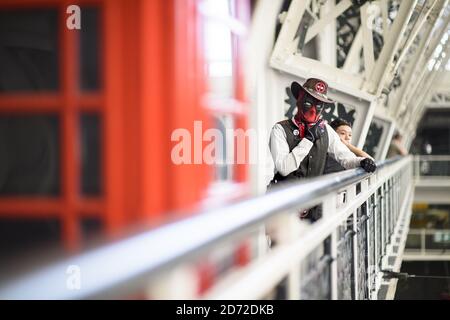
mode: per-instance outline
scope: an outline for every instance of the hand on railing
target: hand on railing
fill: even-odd
[[[360,163],[360,165],[365,171],[370,173],[375,172],[377,167],[376,164],[373,159],[369,158],[364,158]]]

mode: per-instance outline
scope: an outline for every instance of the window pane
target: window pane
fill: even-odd
[[[61,244],[61,224],[59,218],[22,218],[14,217],[14,215],[8,215],[8,219],[4,217],[0,218],[0,261],[7,261],[11,259],[20,257],[25,254],[34,252],[38,249],[50,246],[54,249],[57,244]]]
[[[215,154],[216,158],[215,171],[215,181],[227,181],[232,180],[233,172],[234,142],[234,138],[233,134],[234,124],[233,117],[228,115],[222,115],[214,117],[215,127],[220,133],[219,139],[215,140]]]
[[[0,195],[57,195],[59,192],[59,163],[60,159],[58,131],[59,124],[57,116],[29,115],[0,115]]]
[[[46,252],[53,252],[58,249],[62,250],[64,245],[62,238],[63,233],[62,220],[57,213],[49,213],[47,217],[17,217],[13,214],[3,215],[0,219],[0,261],[5,262],[12,261],[16,261],[15,258],[20,258],[26,255],[35,253],[42,257],[42,249]],[[80,217],[78,220],[82,240],[82,244],[86,244],[91,240],[93,240],[101,236],[102,227],[102,223],[100,219],[95,217]]]
[[[368,154],[373,155],[376,159],[379,155],[378,154],[381,141],[384,131],[385,126],[386,126],[382,121],[375,118],[374,118],[369,128],[365,143],[363,150],[365,150]]]
[[[101,221],[100,218],[92,217],[88,217],[90,218],[82,218],[81,220],[81,224],[82,238],[84,242],[98,238],[101,234],[103,226]]]
[[[81,9],[82,21],[82,26],[80,32],[80,86],[83,91],[91,91],[98,90],[100,86],[99,73],[99,46],[100,42],[99,35],[99,9],[95,7],[82,7]]]
[[[54,9],[28,9],[26,10],[0,10],[0,92],[19,91],[27,91],[58,90],[58,74],[57,11]]]
[[[100,152],[101,148],[100,141],[100,117],[96,114],[83,114],[81,117],[81,140],[82,174],[82,188],[81,193],[84,195],[99,195],[101,192],[101,163]]]
[[[209,92],[213,98],[229,98],[234,96],[233,66],[232,37],[230,29],[227,24],[227,20],[230,16],[230,8],[228,0],[204,0],[201,5],[201,9],[205,15],[203,27],[203,34],[204,54],[206,62],[205,69],[209,87]]]

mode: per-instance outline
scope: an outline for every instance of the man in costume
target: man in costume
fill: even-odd
[[[277,123],[272,129],[270,137],[270,149],[274,161],[276,173],[270,185],[277,184],[288,181],[319,176],[324,173],[325,165],[329,157],[333,158],[346,169],[361,167],[367,172],[373,172],[377,169],[375,162],[370,158],[358,157],[345,146],[337,134],[322,118],[322,113],[326,103],[334,103],[327,95],[328,86],[326,82],[315,78],[310,78],[302,85],[294,81],[291,85],[291,91],[297,102],[297,113],[292,119],[284,120]],[[304,211],[300,218],[307,218],[314,222],[321,217],[321,209]]]

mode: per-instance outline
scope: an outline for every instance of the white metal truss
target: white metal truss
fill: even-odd
[[[428,64],[435,51],[450,15],[449,0],[380,0],[376,1],[324,0],[292,0],[285,12],[281,11],[283,0],[261,0],[257,6],[251,38],[258,41],[258,46],[251,45],[252,49],[248,65],[259,65],[250,74],[257,79],[252,82],[255,111],[252,124],[261,132],[260,136],[266,136],[272,125],[286,115],[286,100],[289,96],[288,88],[293,79],[301,82],[310,77],[320,78],[328,82],[331,97],[346,107],[357,110],[353,125],[355,139],[354,144],[361,148],[365,146],[367,135],[372,136],[373,126],[382,124],[383,131],[374,150],[377,159],[384,159],[392,134],[398,129],[408,141],[413,138],[417,124],[424,111],[423,105],[429,101],[424,88],[434,88],[436,74],[428,71]],[[264,150],[268,145],[263,138],[259,149]],[[252,177],[262,175],[264,167],[258,169]],[[279,31],[269,35],[260,30],[275,30]],[[265,190],[265,184],[259,182],[260,190]]]
[[[337,35],[336,28],[336,22],[334,19],[326,25],[321,33],[317,35],[318,55],[319,61],[327,65],[331,66],[336,67],[337,57],[337,48],[336,39]],[[328,0],[322,7],[322,11],[324,15],[328,15],[332,12],[334,8],[335,0]],[[306,36],[308,37],[309,32]]]
[[[418,122],[421,118],[427,106],[427,102],[431,97],[433,93],[433,88],[436,78],[439,73],[440,68],[443,68],[449,60],[450,52],[450,43],[447,39],[446,48],[432,66],[432,70],[428,74],[423,83],[420,94],[417,98],[415,102],[412,106],[411,112],[405,117],[404,116],[403,125],[409,124],[409,131],[415,130]]]
[[[322,17],[311,26],[308,30],[306,36],[305,43],[307,43],[311,40],[316,36],[332,21],[333,21],[346,10],[352,6],[352,0],[344,0],[338,3],[340,4],[335,4],[331,7],[328,6],[329,10],[327,14]],[[331,3],[331,1],[327,1],[327,3]]]
[[[438,11],[442,11],[446,6],[448,1],[433,0],[435,1],[425,3],[420,12],[419,17],[414,25],[410,35],[409,36],[405,45],[402,49],[396,61],[393,71],[394,72],[397,70],[403,59],[406,55],[413,42],[417,36],[419,32],[423,27],[425,23],[428,19],[433,10],[437,7],[439,7]]]
[[[430,74],[430,70],[428,68],[428,64],[432,59],[436,49],[439,46],[447,46],[447,41],[443,44],[441,43],[444,35],[448,32],[448,28],[450,21],[450,15],[447,20],[445,25],[432,42],[429,48],[425,53],[425,58],[424,62],[420,66],[420,68],[416,68],[416,75],[415,80],[408,89],[405,95],[403,103],[407,106],[414,100],[417,101],[417,93],[423,91],[423,88],[421,91],[420,89],[424,83],[431,85],[426,76]],[[437,64],[438,59],[436,59],[431,71],[435,72],[434,68]]]
[[[381,94],[386,84],[388,87],[395,74],[394,65],[393,61],[397,52],[400,48],[401,43],[403,43],[407,28],[412,14],[417,3],[417,1],[401,1],[401,3],[398,14],[390,28],[389,33],[385,38],[384,45],[373,71],[365,83],[367,90],[377,95],[377,96]]]
[[[450,91],[439,92],[439,91],[433,93],[430,100],[426,103],[426,107],[428,108],[441,109],[450,109]]]
[[[360,8],[361,24],[355,35],[343,66],[339,68],[335,63],[336,43],[330,42],[338,17],[354,5],[353,1],[343,0],[336,4],[335,0],[322,1],[300,0],[292,0],[283,23],[270,60],[270,65],[276,69],[303,79],[310,77],[318,77],[327,81],[332,89],[369,101],[376,101],[377,109],[385,113],[394,121],[399,117],[406,118],[411,100],[418,89],[428,77],[426,66],[440,40],[440,34],[444,32],[450,15],[444,13],[448,6],[449,0],[401,1],[395,19],[391,21],[389,15],[388,0],[367,2]],[[374,18],[381,19],[383,40],[384,44],[379,55],[375,59],[373,38],[374,32],[378,32],[374,26]],[[298,48],[315,40],[319,53],[315,59],[305,56]],[[312,16],[313,22],[309,23],[303,41],[299,34],[299,27],[306,14]],[[391,94],[387,109],[382,105],[380,98],[382,94]],[[392,84],[395,77],[399,77],[400,84],[398,90],[392,91]],[[404,121],[398,121],[401,129]],[[362,61],[360,56],[361,50],[363,52]],[[379,9],[374,11],[374,5]],[[363,68],[358,67],[362,63]],[[371,119],[365,119],[370,123]]]
[[[361,22],[354,34],[353,40],[340,67],[336,65],[336,43],[331,41],[335,34],[337,18],[355,6],[355,2],[350,0],[334,1],[292,0],[288,10],[284,15],[284,19],[270,59],[270,66],[275,69],[302,79],[317,77],[329,82],[331,93],[341,92],[369,102],[376,111],[403,133],[411,129],[405,127],[405,121],[396,121],[401,115],[403,119],[411,119],[411,116],[404,117],[405,113],[410,112],[408,104],[411,100],[411,93],[416,91],[418,86],[429,79],[426,68],[429,59],[440,40],[435,30],[443,31],[446,22],[442,23],[443,14],[450,0],[400,1],[394,18],[391,14],[390,1],[384,0],[365,2],[358,8]],[[307,43],[316,45],[317,55],[314,59],[302,50]],[[362,133],[366,133],[372,121],[373,111],[365,117]],[[381,48],[374,48],[375,36],[382,37],[383,44]],[[390,124],[388,132],[392,133],[395,128]],[[393,86],[398,77],[398,84]]]
[[[366,76],[372,73],[375,63],[375,57],[374,53],[373,42],[372,25],[366,22],[370,21],[369,14],[369,3],[366,3],[361,9],[361,21],[363,22],[360,27],[361,32],[363,41],[364,64],[365,68],[365,72]]]
[[[319,77],[328,82],[331,88],[369,101],[373,100],[373,96],[361,90],[363,79],[360,75],[355,75],[344,71],[331,65],[324,64],[320,61],[302,56],[297,49],[300,39],[296,37],[299,26],[306,9],[310,5],[310,0],[293,0],[290,5],[286,18],[283,23],[270,60],[270,65],[276,69],[291,74],[300,78]],[[310,41],[325,28],[331,21],[335,21],[336,17],[352,5],[351,0],[343,0],[338,4],[327,8],[330,13],[313,23],[306,33],[305,44]],[[328,50],[328,48],[321,48],[321,50]]]
[[[393,99],[393,103],[390,105],[390,109],[394,117],[398,118],[401,113],[405,111],[406,105],[405,100],[412,88],[417,82],[417,74],[423,70],[428,62],[426,59],[426,52],[430,51],[430,43],[432,38],[433,32],[436,32],[435,25],[442,15],[448,2],[448,0],[441,2],[435,9],[435,14],[428,18],[428,23],[423,28],[420,40],[414,53],[410,54],[410,59],[406,61],[403,61],[405,66],[402,70],[402,84],[398,90],[397,90],[395,99]],[[435,47],[438,44],[434,44]],[[433,47],[432,43],[431,47]]]

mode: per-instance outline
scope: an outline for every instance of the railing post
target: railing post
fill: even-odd
[[[263,225],[262,226],[258,228],[258,239],[257,252],[257,256],[260,257],[267,253],[268,249],[269,249],[268,238],[267,234],[266,227],[267,226]]]
[[[374,226],[375,230],[374,234],[375,252],[375,259],[374,263],[375,271],[375,292],[377,292],[380,286],[380,280],[379,276],[380,270],[380,266],[382,254],[382,231],[381,208],[381,200],[379,196],[378,191],[381,186],[376,189],[374,194],[375,200],[374,198],[375,203],[374,210]]]
[[[180,299],[185,300],[198,299],[198,289],[196,272],[192,265],[186,264],[182,264],[173,269],[161,274],[157,280],[149,281],[144,291],[144,297],[147,299],[159,299],[163,300],[170,299]]]
[[[276,225],[277,245],[288,245],[296,240],[302,230],[306,231],[310,226],[307,226],[305,223],[301,222],[296,213],[290,212],[285,215],[282,215],[277,218]],[[296,263],[291,267],[289,272],[287,275],[287,283],[286,294],[288,300],[300,300],[301,296],[300,289],[301,291],[301,263]]]
[[[337,229],[335,229],[334,231],[333,229],[331,236],[330,253],[333,259],[330,266],[331,270],[330,276],[331,286],[331,299],[334,300],[338,300],[338,284],[337,286],[338,281],[337,260],[337,253],[338,255],[337,248],[338,239],[337,234]]]
[[[352,213],[353,219],[353,236],[352,240],[353,250],[353,264],[354,280],[355,300],[359,300],[359,258],[358,237],[359,239],[358,230],[358,223],[357,210],[356,210]]]
[[[380,185],[379,201],[380,211],[379,210],[380,216],[380,222],[381,242],[381,249],[380,253],[381,263],[381,269],[384,267],[383,262],[383,258],[385,255],[386,242],[385,241],[385,223],[384,192],[384,183]]]
[[[331,258],[332,256],[332,261],[330,265],[330,280],[331,300],[338,300],[337,283],[338,279],[337,264],[337,245],[338,241],[337,234],[337,229],[334,229],[331,234],[330,252]],[[324,199],[323,204],[322,203],[323,218],[329,216],[335,212],[338,205],[337,200],[338,194],[334,194]]]
[[[287,289],[287,294],[288,300],[300,300],[301,283],[300,278],[300,264],[295,264],[291,269],[288,275],[287,280],[288,284]]]

